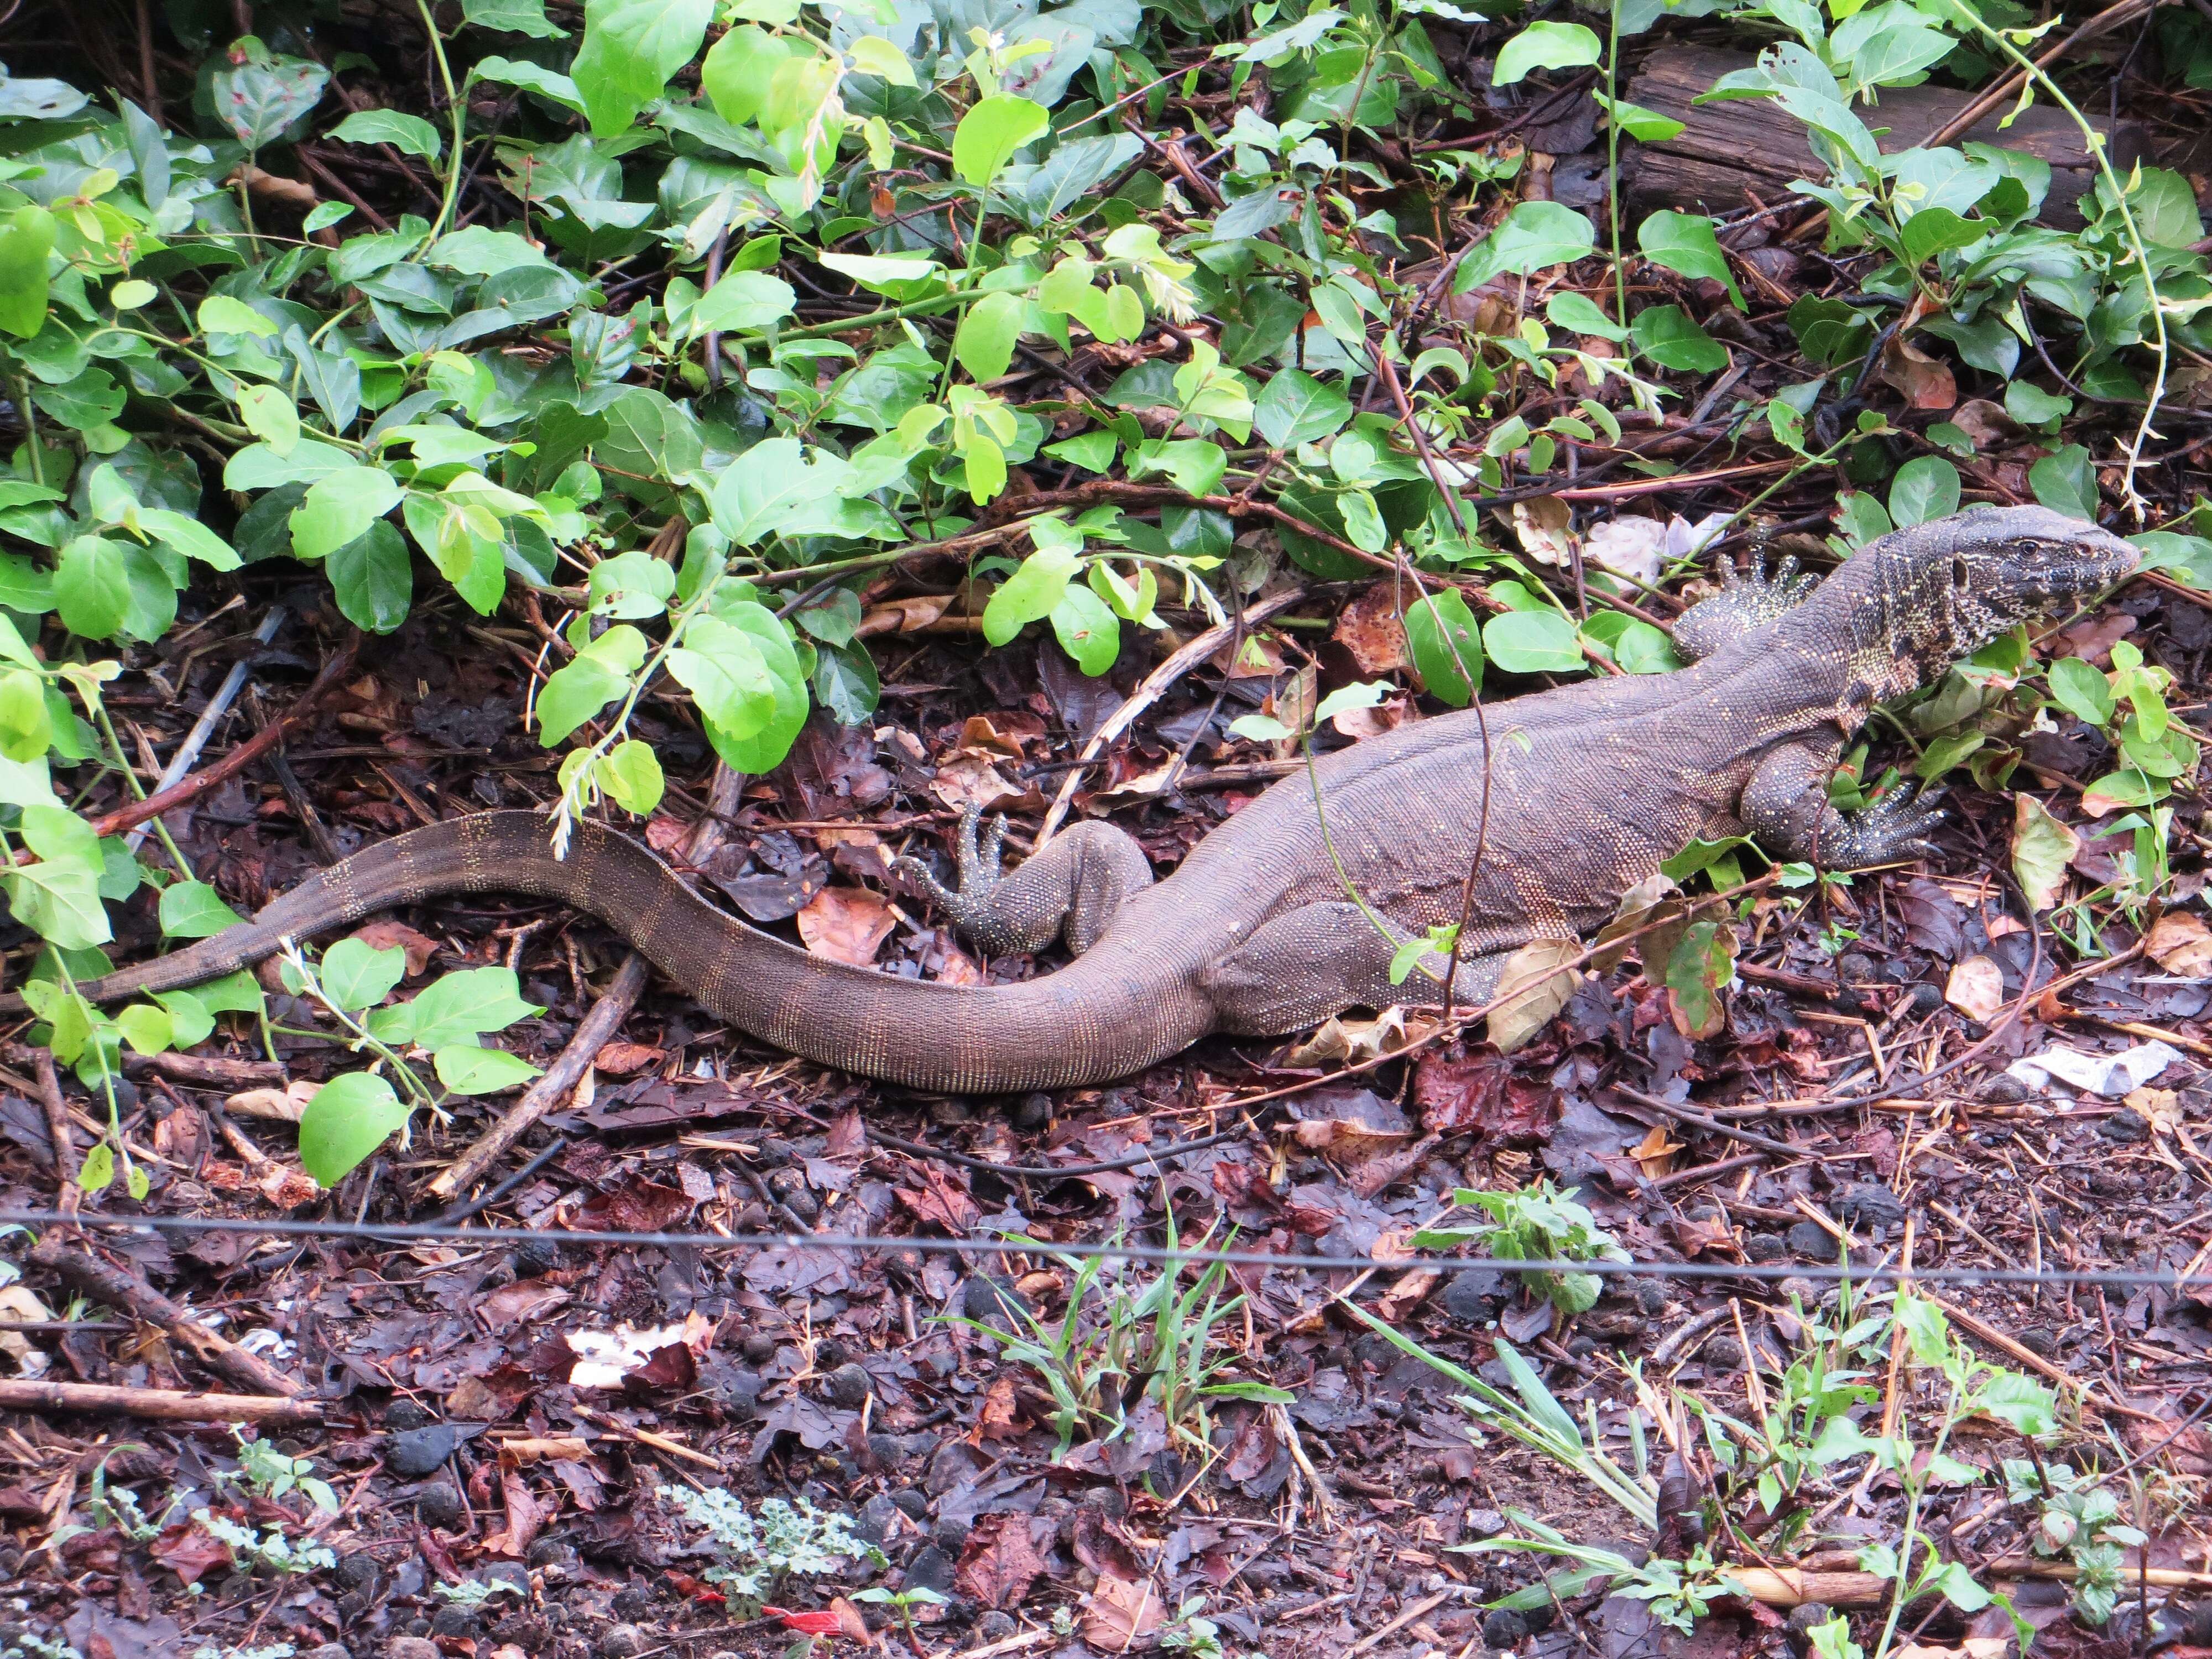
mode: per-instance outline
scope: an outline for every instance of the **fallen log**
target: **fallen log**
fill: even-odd
[[[319,1423],[323,1417],[319,1401],[272,1395],[235,1395],[22,1379],[0,1379],[0,1409],[118,1415],[169,1421],[298,1425]]]
[[[1685,131],[1666,141],[1633,145],[1624,161],[1629,202],[1638,211],[1670,208],[1720,213],[1767,205],[1789,194],[1793,179],[1823,178],[1802,124],[1767,98],[1746,99],[1698,105],[1692,102],[1727,73],[1754,66],[1752,55],[1693,46],[1668,46],[1649,55],[1626,94],[1632,101],[1685,124]],[[2051,165],[2051,181],[2039,217],[2057,228],[2075,228],[2083,223],[2077,200],[2095,184],[2096,167],[2071,118],[2061,111],[2039,103],[2000,129],[2008,106],[1989,113],[1950,143],[1983,143],[2034,155]],[[1974,102],[1973,94],[1927,85],[1881,89],[1879,106],[1856,109],[1886,154],[1920,145]],[[2143,129],[2131,123],[2110,124],[2093,118],[2092,125],[2108,137],[2111,163],[2123,175],[2149,151]]]

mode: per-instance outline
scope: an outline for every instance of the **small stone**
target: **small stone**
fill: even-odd
[[[560,1246],[550,1241],[532,1240],[520,1245],[515,1251],[515,1263],[518,1274],[526,1277],[534,1277],[558,1269],[561,1258]]]
[[[747,1364],[757,1368],[772,1363],[777,1356],[778,1346],[774,1338],[763,1333],[755,1332],[746,1337],[741,1349],[742,1355]]]
[[[1874,982],[1877,973],[1875,965],[1869,957],[1858,951],[1847,951],[1838,959],[1836,965],[1837,978],[1841,984],[1850,986],[1860,986]]]
[[[1048,1094],[1033,1093],[1024,1097],[1014,1108],[1012,1115],[1012,1127],[1020,1132],[1033,1132],[1042,1129],[1050,1123],[1054,1109],[1052,1098]]]
[[[827,1378],[827,1392],[831,1403],[842,1408],[857,1410],[866,1403],[873,1391],[872,1379],[860,1364],[849,1363],[838,1366]]]
[[[1464,1533],[1479,1540],[1494,1537],[1505,1532],[1509,1523],[1506,1517],[1498,1510],[1484,1508],[1475,1508],[1467,1510],[1464,1520]]]
[[[306,1651],[302,1659],[353,1659],[350,1651],[343,1644],[337,1643],[325,1644]]]
[[[1646,1316],[1656,1317],[1664,1315],[1668,1309],[1668,1297],[1664,1283],[1656,1277],[1640,1279],[1636,1284],[1635,1293],[1638,1306]]]
[[[1944,1000],[1941,989],[1933,984],[1923,983],[1915,986],[1911,990],[1910,1012],[1913,1016],[1923,1018],[1938,1011],[1943,1005]]]
[[[401,1396],[392,1401],[386,1409],[384,1420],[386,1427],[394,1431],[416,1428],[428,1421],[428,1415],[422,1407],[410,1398]]]
[[[974,1634],[978,1645],[986,1645],[1007,1639],[1016,1634],[1018,1629],[1017,1622],[1012,1616],[1001,1611],[992,1610],[985,1612],[976,1621]]]
[[[1029,1303],[1009,1282],[979,1273],[966,1281],[962,1291],[962,1310],[964,1316],[979,1323],[994,1324],[1006,1329],[1019,1328],[1018,1314],[1030,1310]]]
[[[890,1501],[911,1519],[919,1521],[926,1516],[928,1506],[927,1495],[914,1487],[906,1487],[890,1493]]]
[[[1754,1263],[1766,1264],[1780,1261],[1789,1254],[1789,1247],[1784,1237],[1770,1232],[1755,1232],[1747,1235],[1745,1241],[1745,1254]]]
[[[834,1337],[824,1337],[815,1344],[815,1363],[827,1371],[832,1371],[843,1366],[848,1361],[848,1356],[845,1343]]]
[[[1839,1244],[1828,1231],[1810,1220],[1797,1223],[1790,1227],[1785,1236],[1785,1243],[1789,1252],[1801,1260],[1833,1261],[1838,1258]]]
[[[1741,1370],[1745,1360],[1744,1349],[1734,1335],[1720,1335],[1708,1340],[1700,1349],[1700,1357],[1705,1364],[1718,1370],[1735,1371]]]
[[[1805,1602],[1792,1609],[1786,1620],[1785,1633],[1791,1647],[1801,1653],[1809,1650],[1811,1644],[1811,1632],[1833,1617],[1832,1610],[1826,1605],[1815,1602]]]
[[[652,1644],[635,1624],[618,1623],[608,1627],[599,1638],[595,1649],[599,1659],[635,1659]]]
[[[2051,1332],[2039,1328],[2027,1328],[2018,1332],[2018,1339],[2021,1344],[2044,1358],[2052,1358],[2057,1352],[2058,1343]]]
[[[887,1540],[902,1512],[895,1501],[885,1494],[878,1493],[868,1499],[860,1510],[855,1528],[858,1535],[871,1544],[880,1546]]]
[[[1512,1609],[1498,1608],[1488,1612],[1482,1620],[1481,1632],[1485,1644],[1493,1648],[1510,1649],[1515,1647],[1530,1633],[1530,1626],[1522,1613]]]
[[[1504,1297],[1500,1276],[1492,1272],[1462,1272],[1453,1274],[1438,1298],[1438,1304],[1449,1318],[1463,1326],[1481,1328],[1496,1318]]]
[[[422,1479],[437,1471],[450,1457],[459,1442],[459,1432],[453,1425],[439,1424],[404,1430],[388,1437],[386,1452],[386,1466],[393,1475],[408,1480]]]
[[[434,1643],[425,1638],[414,1636],[398,1636],[389,1638],[385,1650],[386,1659],[443,1659],[442,1652]]]
[[[923,1546],[908,1563],[905,1568],[902,1589],[908,1591],[924,1589],[948,1596],[953,1589],[954,1566],[951,1560],[934,1544]]]
[[[635,1622],[647,1616],[653,1607],[653,1599],[650,1594],[635,1584],[627,1584],[617,1591],[611,1600],[611,1608],[617,1621]]]
[[[972,1529],[972,1522],[965,1517],[949,1516],[940,1520],[933,1530],[931,1535],[935,1546],[947,1556],[957,1559],[967,1542]]]
[[[1851,1182],[1830,1198],[1830,1212],[1848,1223],[1859,1225],[1902,1225],[1906,1215],[1905,1206],[1888,1188],[1874,1182]]]
[[[477,1636],[479,1621],[476,1613],[468,1608],[459,1606],[447,1606],[436,1610],[432,1616],[432,1636],[471,1640]]]
[[[2122,1143],[2134,1143],[2147,1140],[2151,1133],[2150,1125],[2139,1111],[2129,1107],[2124,1107],[2105,1119],[2100,1126],[2100,1133],[2107,1139]]]
[[[341,1558],[337,1569],[337,1577],[341,1583],[351,1589],[373,1586],[379,1578],[379,1566],[374,1558],[365,1551],[358,1551]]]
[[[458,1491],[449,1482],[441,1481],[424,1487],[415,1495],[418,1515],[426,1524],[439,1529],[452,1530],[465,1524],[469,1510]]]
[[[1823,1293],[1821,1285],[1814,1280],[1803,1277],[1793,1276],[1778,1280],[1776,1288],[1777,1295],[1785,1305],[1794,1299],[1799,1305],[1810,1309],[1820,1305]]]
[[[485,1565],[482,1572],[488,1583],[505,1583],[514,1588],[526,1601],[532,1591],[528,1569],[520,1563],[511,1561],[493,1561]]]

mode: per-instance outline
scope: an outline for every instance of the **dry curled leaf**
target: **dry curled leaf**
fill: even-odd
[[[1986,956],[1978,955],[1964,959],[1954,966],[1947,980],[1944,995],[1950,1005],[1972,1018],[1986,1024],[1995,1019],[2005,1004],[2002,970],[1996,963]]]
[[[2012,848],[2013,869],[2033,908],[2039,912],[2050,908],[2065,890],[2068,865],[2080,848],[2079,834],[2051,815],[2039,799],[2023,793],[2015,796],[2015,817]]]
[[[2153,960],[2170,973],[2191,979],[2212,978],[2212,931],[2197,915],[2180,911],[2169,911],[2160,918],[2146,936],[2145,949]]]
[[[1148,1581],[1134,1583],[1111,1573],[1102,1575],[1085,1601],[1081,1634],[1084,1641],[1105,1654],[1126,1654],[1140,1644],[1150,1646],[1149,1638],[1164,1625],[1168,1613],[1158,1590]]]
[[[797,913],[796,921],[802,940],[811,953],[858,966],[869,966],[896,924],[886,897],[865,888],[828,886]]]
[[[1579,981],[1580,973],[1564,965],[1581,955],[1581,944],[1572,939],[1536,939],[1517,950],[1508,958],[1499,980],[1498,1005],[1487,1017],[1487,1038],[1502,1053],[1512,1053],[1534,1037],[1566,1004]]]

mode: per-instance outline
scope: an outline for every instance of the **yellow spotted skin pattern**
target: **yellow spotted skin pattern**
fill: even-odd
[[[1140,1071],[1211,1032],[1289,1033],[1345,1008],[1442,996],[1437,977],[1389,981],[1399,940],[1460,918],[1470,866],[1476,866],[1455,999],[1486,996],[1510,953],[1535,939],[1574,939],[1611,916],[1621,895],[1691,840],[1750,832],[1774,854],[1845,869],[1922,848],[1937,813],[1905,799],[1850,817],[1827,805],[1826,781],[1843,744],[1875,704],[1914,690],[2027,616],[2109,586],[2135,566],[2136,549],[2092,526],[2037,508],[1980,509],[1873,543],[1809,592],[1802,578],[1743,584],[1685,615],[1676,637],[1698,659],[1679,673],[1589,681],[1415,723],[1322,757],[1239,811],[1156,885],[1135,842],[1104,823],[1079,824],[1000,878],[995,838],[963,825],[957,890],[914,869],[967,935],[994,951],[1037,950],[1059,937],[1077,954],[1068,965],[1024,982],[970,988],[907,979],[817,957],[718,910],[633,840],[597,823],[578,823],[565,859],[553,856],[545,818],[520,811],[477,814],[410,832],[331,866],[228,932],[82,987],[96,1001],[187,985],[259,961],[294,939],[444,894],[492,890],[540,896],[600,917],[713,1013],[766,1042],[819,1062],[922,1089],[981,1094],[1095,1083]]]

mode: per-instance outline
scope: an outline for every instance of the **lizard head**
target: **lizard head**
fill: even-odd
[[[1893,640],[1932,669],[1971,653],[2023,620],[2104,590],[2136,568],[2141,550],[2100,527],[2039,506],[1980,508],[1892,536],[1869,550],[1890,592],[1893,622],[1901,637]]]

